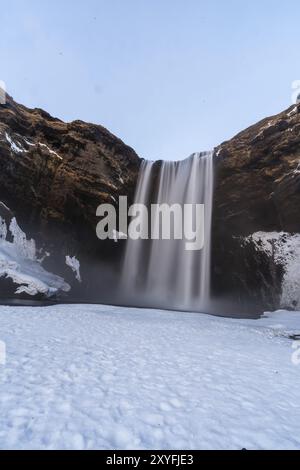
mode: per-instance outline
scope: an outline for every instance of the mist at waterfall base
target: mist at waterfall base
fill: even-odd
[[[133,240],[129,238],[126,243],[124,258],[121,271],[120,290],[126,297],[126,302],[132,305],[178,310],[211,312],[211,298],[210,294],[211,272],[211,230],[214,174],[213,173],[213,154],[209,152],[195,154],[185,160],[176,162],[164,161],[153,162],[149,161],[143,161],[141,167],[135,195],[135,204],[142,204],[149,208],[153,204],[172,206],[177,203],[182,207],[188,204],[204,204],[204,247],[200,250],[190,251],[186,250],[186,240],[182,239],[178,240],[174,239],[166,240],[161,239]],[[161,223],[157,214],[151,221],[151,225]]]
[[[69,294],[62,293],[47,300],[38,297],[33,299],[26,295],[14,296],[16,288],[12,280],[2,279],[0,296],[2,303],[18,305],[37,305],[41,303],[90,303],[184,311],[202,312],[221,316],[258,318],[264,310],[248,296],[232,290],[229,279],[229,289],[219,289],[220,282],[216,274],[222,272],[226,277],[226,271],[217,271],[215,248],[219,246],[219,236],[216,243],[215,228],[212,224],[214,187],[215,176],[213,153],[196,153],[185,160],[176,162],[164,161],[142,161],[134,195],[129,202],[144,205],[152,216],[150,206],[167,204],[170,209],[172,205],[177,204],[184,210],[184,206],[200,204],[204,205],[204,244],[201,250],[187,251],[187,238],[162,240],[151,239],[143,240],[121,239],[117,241],[112,239],[98,240],[96,230],[78,232],[80,237],[80,245],[68,239],[62,243],[60,235],[64,235],[54,227],[48,232],[45,241],[42,236],[37,243],[44,244],[51,255],[44,259],[43,268],[62,277],[71,287]],[[78,282],[73,273],[65,263],[65,254],[75,254],[80,261],[80,275],[82,282]],[[26,215],[18,220],[28,239],[35,238],[39,229],[28,220]],[[151,216],[148,225],[152,228]],[[159,225],[159,219],[153,222]]]

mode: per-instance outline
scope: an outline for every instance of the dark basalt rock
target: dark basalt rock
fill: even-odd
[[[252,249],[241,246],[241,238],[258,231],[300,233],[300,105],[298,104],[275,116],[266,119],[240,133],[235,137],[219,146],[215,151],[215,161],[216,175],[214,199],[213,228],[212,234],[213,238],[213,292],[217,296],[230,298],[229,307],[238,310],[241,306],[246,309],[269,309],[279,308],[279,299],[281,291],[282,269],[265,256]]]
[[[102,287],[106,293],[108,286],[103,286],[99,280],[99,273],[106,260],[114,259],[116,266],[122,253],[122,244],[112,242],[100,243],[96,236],[96,210],[99,204],[108,203],[117,204],[119,195],[127,195],[130,202],[133,196],[140,164],[140,159],[134,151],[102,126],[77,121],[66,123],[52,117],[41,109],[30,109],[18,104],[8,95],[6,104],[0,106],[0,200],[13,211],[20,225],[29,238],[34,238],[40,248],[50,253],[43,264],[46,269],[64,277],[73,287],[71,296],[76,300],[93,298],[93,293],[98,294]],[[75,280],[72,272],[65,262],[65,255],[77,256],[81,263],[82,285]],[[100,261],[100,268],[96,271],[96,266]]]
[[[99,241],[96,236],[96,209],[99,204],[108,202],[117,205],[119,195],[127,195],[132,203],[141,160],[133,150],[103,127],[79,121],[64,123],[40,109],[28,109],[8,97],[6,105],[0,105],[0,202],[0,216],[8,223],[14,215],[28,237],[36,240],[41,256],[47,251],[51,255],[44,258],[43,265],[45,269],[61,276],[72,286],[71,292],[55,300],[90,301],[117,303],[119,269],[125,242]],[[300,103],[278,115],[263,120],[215,149],[215,183],[212,240],[212,285],[216,311],[226,313],[258,311],[279,308],[283,269],[265,254],[259,252],[250,244],[243,244],[243,238],[257,231],[300,233]],[[75,256],[80,260],[82,284],[76,280],[74,274],[65,263],[65,255]],[[0,283],[0,299],[14,294],[15,287],[11,281],[1,278]]]

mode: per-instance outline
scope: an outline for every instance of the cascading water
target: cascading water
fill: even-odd
[[[173,162],[158,162],[142,161],[135,198],[135,204],[142,204],[150,208],[151,204],[166,204],[170,206],[179,204],[183,208],[187,205],[204,204],[204,245],[202,249],[197,251],[186,251],[186,240],[173,239],[167,240],[158,239],[138,240],[127,239],[121,279],[122,286],[131,304],[165,308],[204,311],[209,307],[210,295],[210,276],[211,230],[213,187],[213,160],[212,153],[198,153],[183,161]],[[157,214],[151,220],[152,229],[162,222]]]

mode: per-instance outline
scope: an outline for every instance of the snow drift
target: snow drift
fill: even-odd
[[[37,258],[35,240],[27,240],[26,234],[20,228],[15,217],[12,218],[9,225],[5,219],[0,216],[0,277],[9,279],[17,286],[15,294],[26,294],[30,296],[41,294],[47,297],[51,297],[60,291],[68,292],[71,288],[61,277],[46,271],[41,265],[41,263]],[[8,242],[8,237],[12,240]]]

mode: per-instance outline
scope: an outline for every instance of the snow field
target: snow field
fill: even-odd
[[[289,336],[300,332],[300,313],[279,312],[257,321],[225,319],[198,314],[88,305],[60,305],[48,307],[0,307],[0,340],[6,343],[6,365],[0,366],[0,449],[242,449],[300,449],[300,367],[292,363],[293,341]]]

